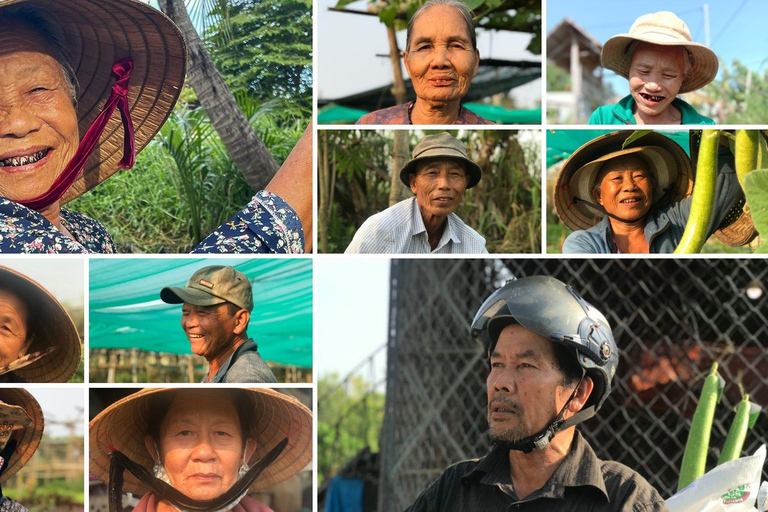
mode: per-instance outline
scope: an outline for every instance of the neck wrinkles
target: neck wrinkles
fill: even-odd
[[[429,102],[417,97],[409,116],[412,124],[455,124],[458,120],[461,109],[460,101],[456,101],[448,103],[434,102]]]

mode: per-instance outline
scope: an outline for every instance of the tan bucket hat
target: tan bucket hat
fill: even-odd
[[[15,451],[7,468],[0,477],[0,485],[4,484],[8,479],[19,471],[29,460],[38,448],[42,438],[44,427],[44,415],[38,403],[32,395],[24,389],[6,388],[0,388],[0,422],[11,427],[3,429],[0,435],[0,443],[4,448],[11,437],[16,436],[17,444]]]
[[[313,449],[312,412],[295,398],[267,388],[247,388],[254,400],[257,423],[254,429],[257,448],[249,463],[259,460],[287,436],[288,444],[278,458],[266,468],[249,490],[253,492],[269,488],[299,472],[311,462]],[[144,389],[113,404],[97,415],[89,424],[90,463],[89,471],[101,481],[109,484],[110,452],[119,451],[151,472],[155,462],[145,448],[144,439],[149,432],[148,421],[150,417],[148,397],[154,394],[176,392],[180,389],[160,388]],[[130,473],[125,472],[123,491],[141,495],[149,489]],[[232,390],[219,388],[213,391],[225,394]],[[196,389],[187,388],[183,391],[195,393]]]
[[[718,59],[715,53],[707,47],[699,43],[693,42],[687,25],[673,13],[668,11],[663,11],[652,14],[647,14],[639,17],[631,27],[629,33],[611,37],[602,48],[601,61],[603,67],[614,71],[624,78],[629,78],[630,63],[629,46],[634,40],[664,46],[682,46],[689,52],[693,61],[692,77],[683,81],[679,93],[684,93],[699,89],[712,81],[717,74],[719,67]]]
[[[466,166],[466,171],[469,176],[467,189],[474,187],[479,182],[482,177],[482,169],[475,162],[468,158],[467,147],[459,139],[455,138],[448,133],[444,132],[439,134],[426,136],[419,141],[412,153],[412,159],[400,170],[400,177],[401,181],[406,187],[410,187],[409,174],[414,171],[418,163],[428,160],[440,158],[448,158],[462,160]]]
[[[101,111],[110,95],[113,83],[112,66],[119,59],[130,56],[134,63],[130,78],[129,107],[135,131],[135,146],[137,155],[157,133],[171,112],[183,85],[186,69],[186,48],[184,40],[175,24],[161,12],[140,1],[130,0],[0,0],[0,9],[13,5],[32,6],[50,14],[52,23],[60,27],[72,56],[71,64],[76,73],[80,86],[78,101],[78,119],[81,138]],[[78,178],[62,198],[61,203],[74,199],[114,174],[123,155],[124,142],[122,125],[119,112],[115,111],[105,129],[94,152]]]
[[[622,149],[623,142],[634,132],[630,130],[610,133],[599,137],[580,147],[566,161],[558,175],[554,196],[555,210],[560,219],[572,230],[588,229],[596,224],[603,218],[604,214],[598,210],[587,206],[584,202],[595,203],[592,191],[603,163],[614,158],[625,155],[635,155],[643,160],[656,179],[656,186],[654,190],[654,206],[661,206],[680,201],[691,192],[693,172],[691,162],[684,150],[670,138],[657,133],[648,133],[636,141],[628,148]],[[656,202],[663,196],[662,202]]]
[[[81,341],[74,323],[66,309],[40,284],[10,268],[0,266],[0,289],[7,289],[20,298],[26,305],[35,325],[33,342],[27,352],[31,354],[38,352],[52,350],[51,352],[23,367],[13,370],[14,374],[30,383],[44,383],[67,382],[76,372],[82,357]]]

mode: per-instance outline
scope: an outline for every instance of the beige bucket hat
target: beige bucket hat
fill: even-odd
[[[17,445],[7,468],[0,477],[0,485],[4,484],[9,478],[15,474],[26,464],[36,451],[41,441],[44,428],[44,415],[38,403],[32,395],[24,389],[2,388],[0,392],[0,422],[9,427],[3,429],[0,435],[0,443],[3,448],[12,437],[16,436]]]
[[[478,184],[482,176],[482,169],[475,162],[468,158],[467,146],[458,139],[446,132],[438,134],[426,136],[419,141],[412,153],[412,159],[400,170],[400,180],[406,187],[410,187],[409,173],[415,172],[416,166],[421,162],[432,159],[447,158],[461,160],[466,166],[466,172],[469,177],[467,189],[471,188]]]
[[[629,47],[632,42],[639,41],[664,46],[683,46],[692,58],[693,67],[691,77],[683,81],[679,93],[684,93],[699,89],[712,81],[717,74],[719,66],[718,59],[715,53],[703,44],[693,42],[687,25],[673,13],[668,11],[662,11],[656,13],[640,16],[631,27],[629,33],[611,37],[602,48],[601,61],[603,67],[614,71],[624,78],[629,78],[630,62]]]
[[[74,322],[64,307],[41,285],[24,275],[12,269],[0,265],[0,289],[7,289],[20,298],[25,304],[35,323],[34,338],[27,352],[31,354],[51,351],[38,359],[13,371],[15,375],[30,383],[46,383],[67,382],[76,372],[82,357],[81,341]]]
[[[595,203],[592,192],[600,170],[604,162],[623,155],[635,155],[642,159],[655,177],[656,185],[654,189],[654,206],[661,206],[680,201],[691,192],[693,172],[691,162],[684,150],[670,138],[657,133],[649,133],[643,136],[628,148],[622,148],[623,143],[634,132],[630,131],[619,131],[600,136],[577,149],[566,161],[558,175],[554,196],[555,209],[558,216],[571,230],[587,229],[595,225],[603,218],[604,214],[598,210],[587,206],[584,202]],[[661,197],[665,197],[661,202],[657,202]]]
[[[253,492],[269,488],[302,470],[312,460],[312,412],[295,398],[267,388],[250,388],[244,390],[250,393],[254,401],[257,424],[254,429],[257,448],[249,462],[253,463],[259,460],[287,436],[288,444],[278,458],[266,468],[249,490]],[[109,484],[110,452],[120,451],[136,463],[151,471],[155,462],[145,448],[144,439],[149,431],[148,421],[151,416],[149,410],[150,396],[159,393],[174,393],[180,389],[151,388],[139,391],[109,406],[92,420],[89,425],[90,464],[89,471],[101,481]],[[130,473],[126,471],[123,489],[134,494],[145,494],[149,489]],[[213,390],[223,395],[231,392],[231,388]],[[195,389],[183,390],[194,393]]]
[[[171,112],[183,85],[186,69],[186,48],[184,40],[175,24],[161,12],[138,0],[0,0],[0,9],[9,6],[28,6],[50,14],[52,23],[60,27],[72,56],[71,64],[76,73],[80,86],[77,111],[81,138],[101,111],[110,95],[113,83],[112,66],[117,60],[130,56],[133,60],[128,99],[131,118],[134,126],[136,154],[142,150],[157,133]],[[74,199],[114,174],[123,155],[124,140],[120,113],[116,110],[101,136],[97,147],[78,178],[62,198],[62,203]]]

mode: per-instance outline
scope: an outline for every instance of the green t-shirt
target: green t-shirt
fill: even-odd
[[[589,125],[636,125],[633,112],[634,101],[631,95],[627,95],[614,105],[609,105],[598,107],[591,116],[588,122]],[[699,114],[690,104],[679,98],[675,98],[671,104],[681,112],[681,125],[714,125],[716,121]]]

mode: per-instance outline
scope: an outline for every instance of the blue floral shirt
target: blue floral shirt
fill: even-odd
[[[194,249],[192,253],[304,253],[304,236],[300,220],[292,208],[277,195],[267,191],[259,191],[245,208],[220,226]],[[116,253],[115,243],[104,226],[97,221],[79,213],[62,208],[60,214],[61,222],[73,236],[74,240],[63,234],[47,219],[41,214],[6,198],[0,196],[0,253]]]

